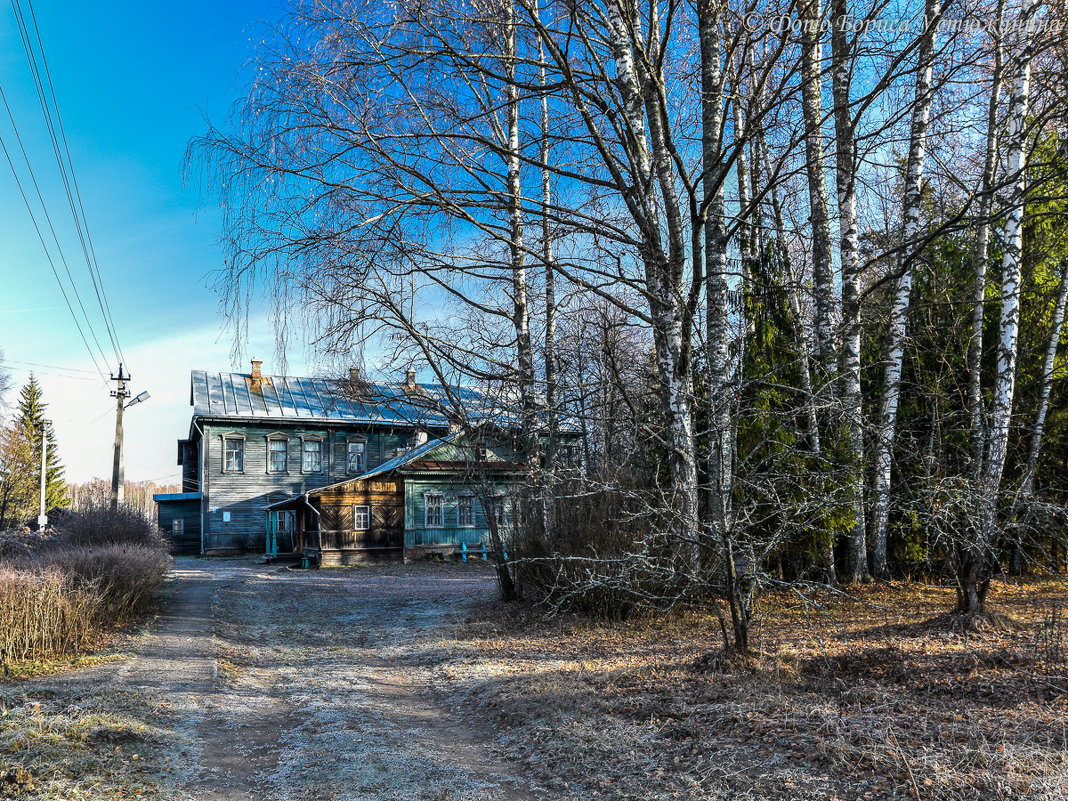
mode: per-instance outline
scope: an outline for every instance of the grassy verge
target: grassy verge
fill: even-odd
[[[0,690],[0,797],[23,797],[49,801],[65,799],[162,799],[172,797],[168,725],[168,706],[145,694],[100,686],[51,686],[26,682],[5,685]]]
[[[994,602],[1016,625],[978,633],[961,632],[939,615],[952,605],[952,591],[909,585],[858,589],[852,598],[830,593],[802,599],[784,594],[766,599],[752,657],[725,661],[719,653],[718,624],[702,614],[605,626],[574,620],[546,622],[530,609],[487,607],[466,624],[438,673],[441,688],[470,711],[496,721],[501,745],[563,798],[650,799],[688,798],[783,799],[1062,799],[1068,794],[1068,745],[1063,724],[1068,714],[1068,668],[1062,608],[1068,601],[1064,586],[1047,580],[997,586]]]

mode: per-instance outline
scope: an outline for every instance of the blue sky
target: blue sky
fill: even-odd
[[[37,0],[34,7],[104,284],[135,393],[148,389],[153,399],[127,413],[127,478],[169,480],[177,474],[174,440],[186,433],[189,421],[188,384],[190,368],[229,369],[231,341],[224,329],[210,274],[221,264],[218,209],[202,202],[197,181],[183,176],[183,156],[188,138],[206,131],[205,114],[219,124],[241,90],[243,68],[251,56],[264,21],[279,18],[278,4],[245,0],[152,4],[127,2],[81,3]],[[60,454],[73,481],[110,476],[113,403],[75,329],[6,162],[0,164],[0,345],[8,361],[4,364],[18,386],[34,369],[43,384],[57,430]],[[11,6],[0,8],[0,79],[98,337],[106,337],[66,203]],[[247,353],[264,359],[268,371],[273,357],[269,325],[262,319],[251,327]],[[0,107],[0,133],[9,149],[17,152],[10,123]],[[290,353],[290,371],[302,369],[302,360]]]

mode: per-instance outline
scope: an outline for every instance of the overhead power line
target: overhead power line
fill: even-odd
[[[102,381],[107,385],[107,379],[88,340],[71,303],[64,284],[56,267],[51,253],[48,247],[29,200],[24,190],[16,168],[2,136],[0,136],[0,147],[3,151],[42,247],[52,272],[60,288],[62,296],[74,322],[79,335]]]
[[[94,371],[44,363],[32,362],[13,359],[5,357],[0,359],[0,365],[22,365],[53,370],[59,370],[68,372],[81,373],[92,375]]]
[[[97,337],[64,253],[41,189],[2,86],[0,86],[0,98],[6,110],[27,171],[33,186],[61,263],[68,278],[72,290],[86,326],[101,358],[105,364],[109,361]],[[47,258],[69,308],[81,333],[81,326],[68,298],[65,286],[57,271],[50,251],[46,243],[30,202],[23,188],[21,179],[5,144],[3,148],[15,180],[42,244]],[[95,354],[92,361],[97,364]],[[93,351],[89,348],[91,355]]]
[[[88,225],[83,203],[44,48],[31,0],[25,0],[28,18],[23,9],[21,0],[12,0],[12,7],[21,36],[29,70],[36,90],[42,114],[79,242],[104,326],[116,360],[124,361],[123,355]],[[78,294],[76,284],[67,267],[67,272],[91,333],[96,341],[95,332]],[[21,140],[9,107],[8,112],[21,146]],[[47,218],[47,207],[37,191]],[[26,158],[27,168],[31,166]]]

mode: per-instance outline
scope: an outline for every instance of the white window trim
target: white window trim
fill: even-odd
[[[353,506],[354,522],[354,531],[368,531],[371,527],[371,508],[369,504],[356,504]],[[361,528],[358,524],[357,510],[364,509],[366,510],[366,525]]]
[[[476,528],[476,517],[474,501],[475,499],[474,494],[469,492],[465,492],[457,495],[456,517],[458,528]],[[460,523],[460,505],[463,500],[470,502],[471,516],[471,523]]]
[[[305,435],[301,437],[301,457],[300,461],[302,474],[323,474],[327,471],[324,465],[327,455],[327,450],[324,446],[325,440],[321,435]],[[317,442],[319,445],[319,469],[305,469],[304,465],[305,445],[309,442]]]
[[[219,435],[222,443],[221,456],[221,472],[228,474],[241,474],[245,472],[246,442],[246,438],[244,434],[236,432]],[[227,469],[227,445],[228,441],[239,441],[241,444],[241,467],[238,469]]]
[[[346,474],[353,475],[358,475],[368,470],[367,463],[368,443],[366,438],[362,437],[350,437],[346,440],[345,453]],[[360,469],[356,471],[349,470],[349,447],[354,444],[359,444],[363,446]]]
[[[289,437],[280,433],[266,435],[266,473],[276,475],[284,475],[289,473],[290,462],[289,445]],[[271,442],[285,442],[285,467],[281,470],[274,470],[271,466]]]
[[[429,492],[424,494],[424,528],[444,528],[445,508],[445,497],[443,493],[437,492]],[[430,523],[430,518],[429,514],[430,508],[429,499],[432,497],[441,499],[439,508],[440,512],[441,522],[434,524]]]

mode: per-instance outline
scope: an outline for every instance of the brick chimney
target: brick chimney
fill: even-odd
[[[360,371],[358,367],[349,367],[349,379],[350,383],[356,385],[360,380]]]
[[[415,378],[416,374],[414,369],[408,369],[406,372],[404,388],[409,391],[414,391],[417,387]]]
[[[251,382],[253,387],[258,389],[262,384],[262,375],[261,370],[262,360],[252,359],[251,362]]]

